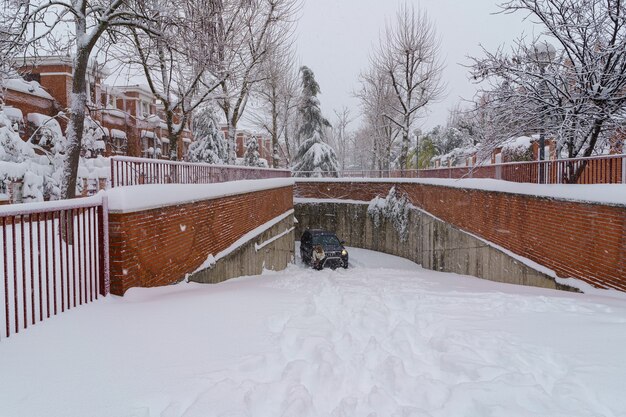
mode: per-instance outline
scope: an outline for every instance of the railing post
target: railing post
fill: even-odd
[[[101,273],[100,289],[100,295],[106,296],[110,291],[110,279],[109,256],[109,233],[108,210],[108,199],[106,195],[102,195],[102,200],[101,209],[98,214],[98,238],[100,246],[99,255],[99,265]]]
[[[624,156],[621,158],[622,162],[621,183],[624,184],[626,184],[626,156]]]
[[[114,167],[116,162],[114,157],[111,158],[110,169],[110,174],[111,188],[115,187],[114,176]]]

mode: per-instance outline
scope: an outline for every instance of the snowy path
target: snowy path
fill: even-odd
[[[285,272],[243,278],[212,286],[185,284],[165,288],[132,290],[123,298],[109,297],[102,302],[83,306],[0,343],[0,416],[186,417],[203,416],[421,416],[626,416],[626,398],[623,394],[626,372],[623,349],[626,344],[626,301],[613,298],[575,294],[515,286],[423,270],[407,260],[351,248],[352,268],[345,270],[315,272],[295,265]]]

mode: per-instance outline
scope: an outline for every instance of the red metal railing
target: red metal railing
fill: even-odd
[[[166,184],[170,183],[191,184],[217,183],[236,180],[278,178],[291,176],[291,171],[287,170],[220,165],[213,165],[201,163],[190,163],[118,156],[111,158],[111,187],[145,184]]]
[[[4,206],[0,208],[0,239],[2,246],[0,253],[0,298],[5,307],[0,310],[0,337],[7,337],[52,316],[96,299],[109,293],[108,240],[108,222],[106,197],[95,197],[65,201]]]
[[[391,178],[450,178],[454,179],[467,178],[489,178],[524,183],[563,184],[620,184],[626,184],[626,154],[544,161],[519,162],[469,167],[452,167],[416,170],[386,170],[382,171],[366,170],[349,170],[338,173],[340,177]]]

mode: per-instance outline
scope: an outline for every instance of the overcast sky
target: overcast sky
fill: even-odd
[[[352,94],[358,87],[358,74],[368,66],[368,58],[385,25],[385,20],[393,17],[400,0],[304,0],[304,5],[296,33],[298,53],[303,65],[307,65],[314,71],[322,91],[320,98],[323,112],[332,122],[334,118],[333,109],[339,109],[343,106],[349,107],[355,115],[359,112],[357,99]],[[462,98],[471,99],[476,89],[467,79],[467,69],[460,65],[468,63],[467,55],[480,56],[480,44],[491,50],[502,44],[508,44],[524,31],[529,34],[533,31],[530,22],[523,22],[523,14],[507,15],[493,13],[499,11],[496,0],[422,0],[412,2],[425,9],[435,24],[442,41],[441,49],[446,67],[443,77],[448,86],[446,98],[431,107],[430,115],[422,123],[424,130],[446,122],[448,110]]]

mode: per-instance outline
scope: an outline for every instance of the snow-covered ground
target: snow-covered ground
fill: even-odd
[[[41,416],[51,417],[296,416],[565,416],[626,416],[626,362],[622,354],[626,341],[626,300],[515,286],[424,270],[407,260],[351,248],[352,268],[317,272],[296,265],[283,272],[236,279],[217,285],[181,284],[164,288],[130,290],[124,298],[112,297],[65,313],[14,337],[0,341],[0,417]]]

